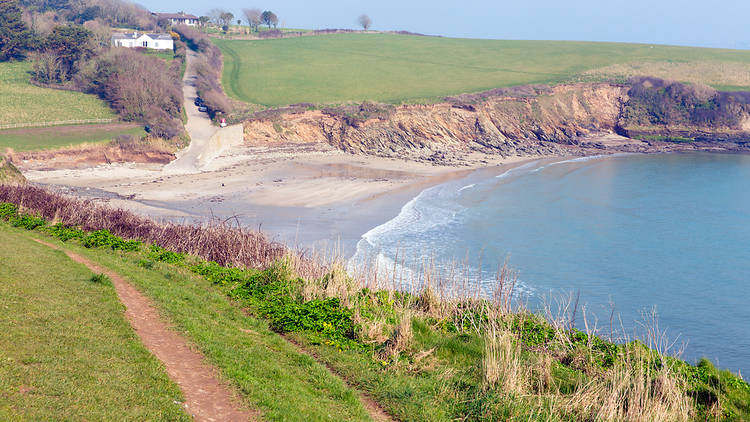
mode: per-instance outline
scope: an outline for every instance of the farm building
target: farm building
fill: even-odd
[[[174,46],[172,37],[170,35],[162,33],[140,33],[136,31],[131,33],[117,33],[112,35],[112,45],[118,47],[136,48],[137,47],[147,48],[161,50],[172,50]]]
[[[182,12],[176,13],[160,13],[152,12],[152,15],[156,17],[159,20],[165,20],[169,21],[173,25],[185,25],[194,26],[199,24],[199,18],[193,15]]]

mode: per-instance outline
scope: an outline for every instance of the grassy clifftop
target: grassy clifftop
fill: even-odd
[[[620,79],[636,75],[667,77],[674,75],[679,81],[703,83],[718,87],[750,90],[750,51],[730,50],[635,44],[550,41],[507,41],[407,36],[387,34],[335,34],[331,35],[258,41],[214,40],[224,54],[223,87],[230,96],[246,102],[270,107],[305,102],[320,104],[359,102],[366,100],[394,103],[436,102],[445,96],[524,84],[555,83],[584,80]]]
[[[129,213],[99,207],[87,213],[80,212],[89,205],[32,188],[0,188],[0,202],[20,198],[33,209],[19,210],[14,204],[0,204],[0,219],[20,227],[47,233],[98,262],[128,276],[163,308],[238,388],[249,402],[263,409],[268,420],[346,420],[368,419],[350,391],[320,368],[323,363],[350,386],[368,393],[399,420],[678,421],[720,420],[744,421],[750,417],[750,386],[736,375],[718,369],[705,359],[693,365],[665,354],[663,333],[653,321],[647,321],[650,335],[640,341],[615,343],[587,330],[573,328],[568,307],[557,317],[546,318],[512,307],[514,277],[504,269],[498,276],[498,290],[487,300],[441,295],[439,275],[426,268],[425,289],[410,294],[395,290],[396,280],[364,278],[367,288],[335,266],[311,266],[309,261],[257,237],[236,237],[244,243],[232,246],[258,252],[246,254],[248,269],[225,266],[237,256],[215,255],[223,264],[206,260],[207,254],[218,252],[214,246],[201,251],[201,245],[214,245],[233,236],[226,229],[182,228],[197,235],[179,238],[177,228],[138,231],[140,238],[176,245],[175,251],[126,239],[105,231],[83,231],[76,224],[94,229],[96,220],[110,225],[116,233],[135,233],[145,222]],[[30,211],[67,223],[53,226]],[[271,332],[281,333],[298,344],[293,348]],[[309,418],[314,409],[339,409],[339,414],[322,411]],[[304,358],[294,353],[297,347],[307,352]]]

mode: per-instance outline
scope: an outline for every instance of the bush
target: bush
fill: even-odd
[[[0,204],[0,218],[7,220],[13,217],[17,216],[18,211],[18,207],[12,203],[5,202]]]
[[[33,230],[39,227],[46,225],[46,221],[42,218],[34,215],[27,214],[23,214],[23,215],[12,217],[9,220],[12,226],[16,227],[20,227],[24,228],[28,230]]]
[[[66,226],[61,223],[56,223],[56,224],[47,228],[46,231],[50,234],[65,242],[72,239],[82,239],[86,235],[80,228],[74,227],[70,227]]]
[[[150,248],[149,258],[153,260],[172,264],[176,264],[181,262],[185,259],[185,254],[181,253],[176,253],[172,251],[167,250],[153,243]]]
[[[118,236],[113,235],[106,229],[104,230],[98,230],[90,233],[83,238],[83,246],[87,248],[101,248],[108,247],[114,250],[133,251],[137,251],[142,243],[135,240],[125,240]]]

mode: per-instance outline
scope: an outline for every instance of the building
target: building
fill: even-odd
[[[139,47],[160,50],[173,50],[174,44],[172,37],[170,35],[162,33],[140,33],[136,31],[131,33],[116,33],[112,35],[112,45],[116,47],[120,47],[135,48]]]
[[[178,13],[151,13],[159,20],[165,20],[169,21],[171,25],[184,25],[195,26],[199,24],[199,18],[195,16],[190,14],[185,14],[183,11]]]

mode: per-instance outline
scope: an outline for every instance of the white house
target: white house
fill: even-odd
[[[184,25],[195,26],[199,24],[199,18],[196,16],[182,12],[176,13],[160,13],[152,12],[152,15],[156,17],[158,21],[163,19],[169,21],[171,25]]]
[[[118,47],[134,48],[139,47],[160,50],[173,50],[174,44],[172,37],[170,35],[161,33],[140,33],[137,31],[130,33],[116,33],[112,35],[112,45]]]

